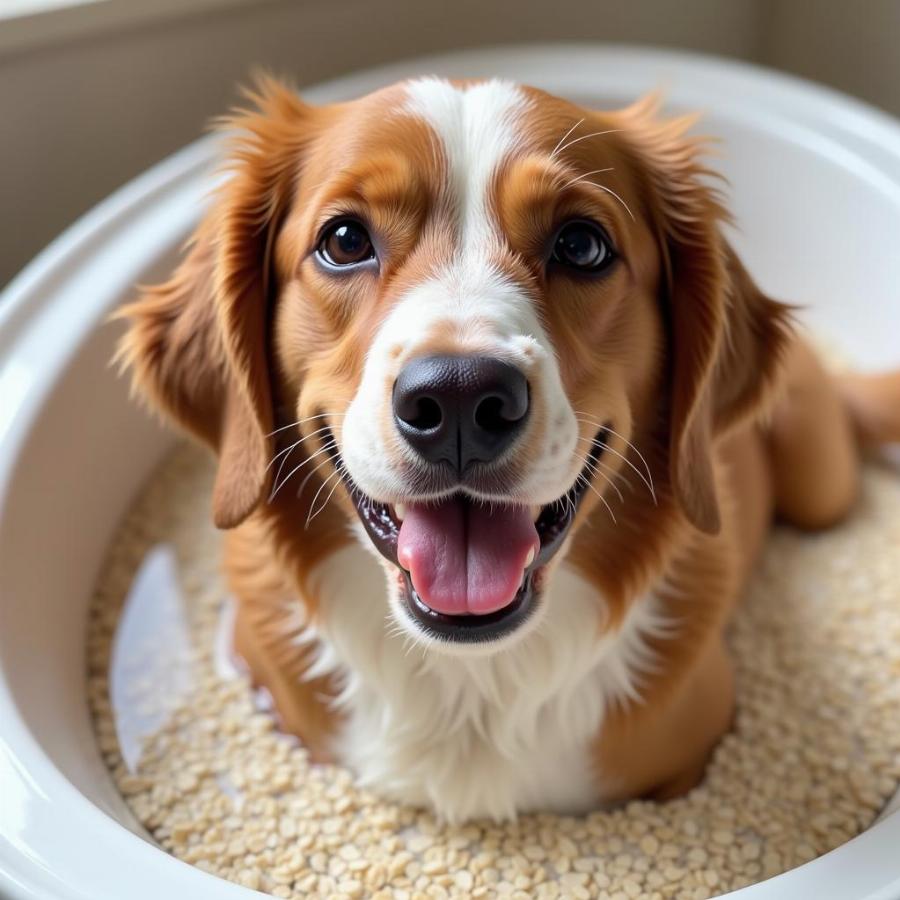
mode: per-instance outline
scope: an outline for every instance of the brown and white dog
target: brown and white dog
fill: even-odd
[[[523,810],[581,811],[634,796],[670,797],[694,786],[732,715],[733,687],[722,631],[774,514],[805,529],[829,526],[847,513],[857,491],[859,446],[900,438],[900,377],[831,379],[790,329],[788,308],[760,293],[720,233],[724,213],[686,119],[662,120],[651,100],[603,114],[506,81],[456,82],[428,78],[395,85],[353,102],[314,109],[271,80],[226,125],[236,130],[227,179],[174,276],[122,311],[131,324],[119,351],[144,397],[218,453],[213,518],[227,532],[225,565],[238,602],[236,644],[258,682],[271,691],[285,727],[301,737],[315,756],[352,766],[361,782],[400,800],[429,806],[447,820],[510,817]]]

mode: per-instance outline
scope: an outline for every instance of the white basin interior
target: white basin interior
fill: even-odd
[[[165,276],[204,204],[215,143],[206,138],[152,170],[88,215],[35,261],[0,302],[0,895],[104,898],[247,897],[249,892],[190,868],[120,827],[134,825],[96,750],[84,695],[85,612],[107,544],[135,492],[173,439],[128,398],[127,384],[108,367],[117,328],[103,323],[108,312],[131,294],[133,283]],[[597,106],[617,106],[660,84],[667,86],[672,110],[705,109],[703,131],[723,138],[718,166],[732,182],[731,203],[739,227],[733,240],[763,287],[774,295],[810,306],[804,319],[867,369],[900,363],[900,257],[895,244],[900,228],[900,126],[859,104],[793,80],[747,67],[687,56],[593,46],[476,52],[399,65],[342,80],[308,93],[314,100],[350,96],[412,72],[509,76]],[[856,840],[807,866],[741,892],[745,896],[887,897],[900,895],[900,862],[890,848],[900,846],[900,815],[893,815]]]

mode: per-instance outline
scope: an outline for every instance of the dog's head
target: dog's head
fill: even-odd
[[[459,83],[426,78],[392,87],[351,103],[313,109],[275,82],[263,83],[252,110],[233,117],[232,171],[174,278],[124,310],[132,325],[121,350],[140,386],[159,407],[216,448],[220,460],[213,503],[216,524],[231,528],[252,513],[281,517],[281,529],[311,527],[328,498],[390,564],[393,614],[416,637],[448,647],[472,643],[493,648],[512,639],[542,614],[540,597],[554,562],[579,529],[601,545],[617,513],[625,529],[634,510],[659,510],[708,533],[720,528],[712,450],[717,435],[756,408],[771,380],[785,312],[756,289],[719,233],[723,213],[684,120],[660,120],[651,100],[616,113],[598,113],[508,82]]]

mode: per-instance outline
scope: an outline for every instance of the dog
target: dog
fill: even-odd
[[[256,683],[270,691],[284,729],[299,736],[313,757],[350,766],[360,783],[402,802],[431,808],[442,820],[508,819],[527,811],[578,813],[637,797],[669,799],[694,787],[732,718],[735,689],[723,632],[774,516],[803,529],[826,528],[844,518],[857,494],[862,447],[900,439],[900,374],[830,376],[792,325],[792,308],[762,294],[722,234],[727,214],[691,117],[664,118],[652,96],[618,112],[593,112],[535,89],[501,81],[410,80],[349,102],[313,108],[276,80],[265,78],[248,94],[252,105],[227,117],[229,171],[172,278],[119,311],[128,324],[117,355],[148,403],[217,453],[213,521],[225,531],[224,564],[237,605],[234,640]]]

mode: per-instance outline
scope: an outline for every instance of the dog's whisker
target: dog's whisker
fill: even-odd
[[[550,154],[550,160],[554,159],[557,153],[564,143],[575,130],[586,120],[583,117],[570,127],[560,139]]]
[[[621,491],[615,483],[604,472],[600,471],[597,467],[591,460],[576,453],[575,457],[583,463],[583,469],[587,469],[592,475],[601,477],[617,495],[621,503],[624,504],[624,497]],[[584,479],[583,471],[577,476]],[[590,485],[589,481],[586,482]]]
[[[336,463],[336,469],[340,477],[333,487],[326,500],[324,505],[326,506],[334,494],[336,489],[343,483],[351,497],[359,492],[354,483],[347,468],[342,459],[338,459]]]
[[[336,441],[333,440],[312,454],[308,456],[299,464],[274,488],[270,498],[270,502],[281,489],[294,474],[305,466],[311,461],[324,453],[328,452],[336,446]]]
[[[302,437],[301,439],[291,444],[287,447],[282,449],[274,455],[266,467],[267,472],[282,455],[288,454],[304,440]]]
[[[626,472],[616,469],[601,459],[593,460],[593,465],[601,468],[613,478],[621,481],[625,484],[629,491],[633,492],[634,487]],[[594,442],[592,438],[579,437],[577,442],[584,442],[593,448]]]
[[[641,478],[650,491],[655,503],[657,500],[650,467],[645,457],[632,442],[606,424],[600,423],[588,414],[575,411],[575,415],[578,420],[586,424],[602,429],[623,441],[639,458],[646,470],[646,477],[635,467],[633,463],[613,448],[607,444],[606,448],[625,461]]]
[[[610,505],[606,499],[586,477],[582,474],[579,474],[578,478],[594,493],[607,509],[611,517],[614,524],[618,524],[614,513]]]
[[[265,471],[269,470],[279,457],[287,454],[282,462],[282,466],[292,450],[305,441],[319,434],[329,430],[329,426],[326,425],[307,435],[301,436],[301,438],[287,447],[275,454],[267,466]],[[276,482],[279,477],[276,474]],[[279,476],[281,469],[279,468]]]
[[[658,503],[652,479],[648,479],[635,464],[619,451],[612,447],[607,446],[606,450],[619,458],[635,472],[647,488],[655,504]]]
[[[654,505],[658,502],[656,498],[656,490],[653,486],[653,478],[647,478],[644,474],[624,453],[620,453],[614,446],[605,448],[614,456],[618,456],[643,482],[653,499]]]
[[[636,223],[636,219],[632,211],[622,197],[612,189],[606,186],[593,181],[588,180],[588,183],[600,190],[610,195],[619,202],[628,214],[632,221]]]
[[[337,478],[319,510],[310,517],[309,522],[319,513],[323,511],[331,500],[335,492],[340,485],[346,483],[346,474],[340,462],[336,467],[335,473],[326,480],[325,485],[335,474]]]
[[[328,457],[321,462],[309,472],[308,472],[297,491],[295,496],[299,499],[302,495],[304,489],[306,485],[316,472],[332,460]]]
[[[571,495],[570,492],[566,492],[563,496],[563,498],[566,508],[570,510],[573,517],[573,519],[577,512],[577,508]]]
[[[606,475],[611,478],[622,482],[630,493],[634,494],[634,487],[631,481],[624,472],[617,470],[600,460],[596,460],[595,465],[601,468]]]
[[[642,463],[646,471],[650,491],[656,502],[656,495],[653,483],[652,473],[648,462],[636,445],[612,428],[606,428],[609,433],[621,439],[638,457]]]
[[[596,467],[600,467],[613,478],[623,481],[629,490],[633,491],[633,486],[630,480],[624,472],[614,469],[601,459],[596,459],[591,462]],[[595,439],[592,438],[579,436],[577,442],[584,442],[593,448]]]
[[[275,476],[273,480],[273,486],[278,484],[285,466],[294,448],[299,445],[299,441],[289,447],[286,455],[282,459]],[[270,501],[274,498],[274,493],[269,497]]]
[[[322,454],[327,452],[336,446],[336,441],[332,440],[314,453],[307,457],[290,472],[273,490],[269,498],[269,502],[271,502],[284,485],[288,482],[295,473],[301,469],[311,461]]]
[[[309,421],[322,418],[338,418],[347,415],[346,411],[337,413],[324,413],[308,416],[277,428],[265,435],[265,437],[269,437],[291,428],[297,427]]]
[[[341,475],[340,470],[336,468],[322,483],[319,487],[311,503],[304,528],[307,530],[311,522],[316,516],[326,508],[327,504],[334,492],[334,489],[342,482],[340,481]],[[316,503],[321,493],[332,480],[337,477],[338,480],[320,507],[316,510]]]
[[[607,167],[587,172],[578,176],[565,183],[561,188],[564,190],[584,180],[596,175],[614,171],[614,167]]]
[[[601,476],[617,495],[621,503],[625,503],[624,495],[613,479],[619,479],[624,482],[629,491],[634,492],[634,487],[624,472],[614,470],[600,459],[591,460],[586,454],[576,450],[573,455],[576,460],[593,475]],[[635,467],[633,463],[615,449],[605,445],[604,450],[608,449],[614,455],[623,460],[641,479],[656,504],[656,498],[652,481],[645,477],[641,471]],[[575,442],[588,444],[592,448],[596,446],[596,439],[578,436]],[[559,469],[556,465],[535,467],[532,472],[543,472]],[[646,466],[645,461],[639,451],[630,444],[626,439],[622,438],[638,455]],[[651,476],[648,467],[648,476]]]
[[[621,491],[608,475],[591,464],[591,460],[584,460],[584,465],[582,470],[576,477],[576,482],[580,479],[592,487],[594,487],[584,473],[585,469],[589,473],[591,477],[601,477],[607,486],[614,491],[618,498],[620,503],[624,505],[625,501],[624,496]]]
[[[266,434],[265,437],[271,437],[274,435],[291,428],[298,427],[300,423],[299,421],[295,421],[290,423],[286,425],[281,426]]]
[[[593,138],[620,132],[623,129],[609,129],[584,135],[583,135],[573,139],[558,149],[557,153],[562,153],[579,142]]]

